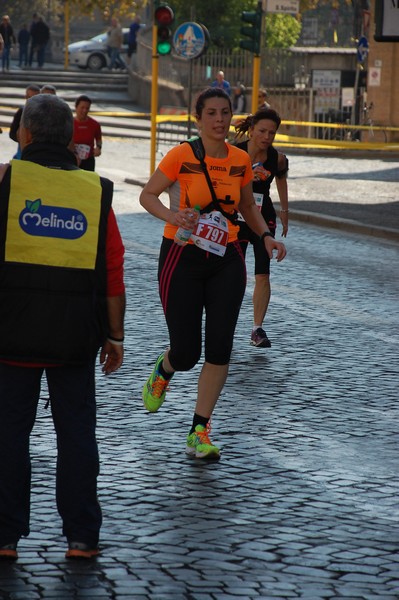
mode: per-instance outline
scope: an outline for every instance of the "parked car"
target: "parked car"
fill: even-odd
[[[88,40],[81,41],[72,43],[68,45],[69,65],[75,65],[81,68],[87,68],[93,70],[99,70],[110,65],[110,59],[107,53],[107,31]],[[122,56],[126,55],[127,51],[129,28],[123,28],[123,44],[121,52]]]

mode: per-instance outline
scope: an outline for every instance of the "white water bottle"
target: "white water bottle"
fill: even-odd
[[[195,225],[192,228],[188,229],[182,226],[177,230],[174,238],[174,242],[177,244],[182,246],[187,244],[189,240],[194,229]],[[197,205],[194,207],[194,211],[200,212],[200,207],[201,206]]]

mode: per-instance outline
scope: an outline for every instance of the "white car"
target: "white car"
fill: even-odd
[[[69,64],[72,66],[75,65],[81,68],[87,68],[93,70],[99,70],[110,65],[110,59],[107,53],[107,31],[90,39],[69,44],[68,49]],[[123,44],[121,52],[122,57],[124,58],[127,52],[129,28],[123,28]]]

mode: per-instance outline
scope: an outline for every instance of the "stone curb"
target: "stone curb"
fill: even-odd
[[[327,215],[305,211],[290,209],[290,219],[310,223],[310,224],[333,228],[351,233],[355,233],[388,239],[395,242],[399,243],[399,230],[388,228],[364,224],[354,220],[336,217],[332,217]]]

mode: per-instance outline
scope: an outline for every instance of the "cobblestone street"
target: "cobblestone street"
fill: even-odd
[[[8,600],[74,599],[151,600],[303,599],[392,600],[399,599],[398,416],[399,329],[398,324],[398,243],[292,221],[287,240],[288,256],[282,264],[272,263],[272,298],[265,326],[273,348],[253,348],[248,344],[252,321],[253,261],[248,251],[248,285],[237,329],[229,378],[213,417],[212,441],[221,448],[221,461],[209,465],[185,455],[185,438],[191,424],[199,365],[192,372],[176,374],[160,412],[148,414],[140,401],[142,386],[168,339],[156,283],[158,252],[163,224],[141,210],[138,203],[139,187],[124,183],[126,175],[148,176],[142,157],[147,149],[121,160],[122,143],[109,141],[109,159],[99,161],[99,172],[115,180],[115,208],[126,248],[127,317],[125,362],[119,373],[106,378],[98,368],[98,437],[101,456],[99,495],[104,515],[100,557],[89,564],[66,561],[60,520],[55,507],[55,440],[50,412],[45,407],[47,393],[45,387],[31,443],[33,466],[31,536],[20,541],[18,562],[0,565],[0,599]],[[353,175],[367,167],[360,160],[345,180],[343,161],[341,176],[316,183],[332,161],[318,158],[313,161],[314,179],[307,178],[304,157],[292,157],[292,201],[322,201],[319,190],[328,190],[329,201],[359,199],[360,183]],[[398,181],[380,161],[374,169],[388,174],[372,184],[377,198],[385,208],[397,198]],[[306,191],[300,197],[299,162]],[[393,219],[384,226],[395,227]]]

